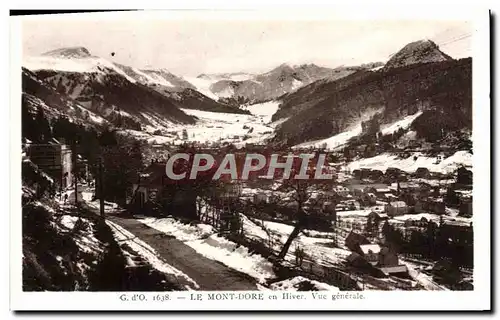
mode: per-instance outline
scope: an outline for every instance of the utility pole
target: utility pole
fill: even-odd
[[[102,157],[100,157],[99,160],[99,170],[98,175],[99,175],[98,179],[99,183],[99,191],[100,209],[100,215],[102,219],[105,219],[104,199],[103,189],[103,170]]]

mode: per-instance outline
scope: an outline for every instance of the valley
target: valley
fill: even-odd
[[[30,238],[23,238],[29,253],[23,265],[28,275],[26,289],[136,289],[143,277],[152,279],[148,290],[330,290],[472,290],[472,174],[473,170],[471,58],[453,60],[431,41],[416,41],[402,47],[389,61],[331,68],[308,64],[283,64],[261,75],[243,72],[200,75],[196,77],[180,77],[163,68],[136,68],[96,56],[84,47],[63,48],[25,59],[22,69],[23,181],[23,201],[30,205],[23,209],[23,219],[42,225],[44,232],[60,239],[71,238],[73,254],[60,246],[48,257],[43,253],[47,246],[35,243],[36,229],[28,229]],[[221,185],[209,179],[184,185],[165,183],[165,160],[174,153],[185,152],[229,153],[326,154],[328,168],[335,178],[320,184],[260,176],[256,180],[232,181]],[[121,274],[104,286],[97,279],[111,265],[117,266]],[[78,266],[76,288],[64,276],[64,288],[57,282],[63,271]],[[58,170],[46,163],[47,156],[58,160]],[[53,266],[54,259],[66,265],[60,270]],[[89,251],[82,242],[94,246]],[[32,214],[43,210],[42,217]]]

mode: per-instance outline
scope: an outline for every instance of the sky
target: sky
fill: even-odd
[[[203,73],[249,72],[254,73],[266,72],[283,63],[295,64],[314,63],[321,66],[332,67],[387,60],[407,43],[422,39],[434,40],[444,52],[456,59],[473,55],[470,49],[473,29],[470,22],[461,21],[413,20],[400,21],[394,20],[310,20],[270,19],[260,20],[229,19],[225,20],[209,19],[108,19],[96,16],[88,19],[44,19],[30,18],[22,22],[22,36],[23,56],[35,56],[51,50],[65,47],[84,46],[94,55],[127,65],[140,68],[165,68],[176,74],[184,76],[196,76]]]

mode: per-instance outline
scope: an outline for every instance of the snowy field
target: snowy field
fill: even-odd
[[[370,158],[366,158],[354,161],[347,165],[347,169],[351,171],[358,169],[365,168],[375,169],[383,171],[390,167],[398,168],[406,172],[415,172],[418,168],[423,167],[428,169],[432,172],[450,173],[455,171],[459,166],[472,167],[472,154],[466,151],[458,151],[451,156],[438,162],[436,157],[428,157],[418,153],[416,153],[405,159],[400,158],[396,155],[386,153]],[[416,155],[417,159],[413,160]]]
[[[339,148],[346,144],[350,139],[360,135],[362,132],[361,120],[360,122],[354,125],[350,128],[343,132],[328,138],[302,143],[295,146],[293,148],[297,149],[313,147],[322,147],[325,143],[327,149],[334,150]],[[381,130],[384,135],[391,134],[395,132],[401,128],[406,129],[410,127],[414,120],[422,114],[422,112],[418,112],[413,115],[410,115],[403,118],[390,124],[384,125],[381,128]]]
[[[296,145],[291,149],[297,149],[314,147],[318,148],[322,147],[326,144],[326,149],[334,150],[346,144],[350,139],[355,137],[361,134],[362,132],[361,122],[350,129],[338,134],[328,138],[324,139],[307,142]]]
[[[338,248],[327,247],[323,244],[332,244],[335,233],[317,233],[305,231],[293,241],[289,251],[285,259],[290,262],[295,262],[295,257],[294,253],[297,247],[304,250],[307,256],[304,260],[310,260],[315,262],[320,265],[329,266],[337,266],[342,264],[350,253],[349,251]],[[267,221],[261,221],[262,226],[255,223],[242,214],[241,216],[243,221],[245,237],[258,240],[269,245],[274,251],[279,252],[294,227],[286,224]]]
[[[195,125],[176,124],[159,119],[155,119],[148,115],[142,114],[148,121],[155,125],[146,127],[146,131],[126,130],[121,131],[152,144],[181,144],[185,142],[197,142],[201,143],[226,142],[235,144],[238,147],[243,146],[247,143],[262,143],[273,136],[275,127],[278,123],[271,123],[271,117],[277,109],[280,102],[275,101],[252,105],[247,107],[252,114],[243,114],[212,112],[189,109],[180,109],[185,113],[197,118]],[[166,133],[159,135],[152,134],[158,129]],[[182,133],[185,130],[188,136],[184,138]]]

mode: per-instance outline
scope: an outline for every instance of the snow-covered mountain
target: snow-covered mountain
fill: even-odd
[[[325,145],[330,148],[343,147],[350,145],[361,147],[375,143],[376,135],[389,137],[385,139],[391,143],[399,143],[399,134],[411,133],[416,136],[410,140],[446,145],[452,148],[460,148],[455,142],[460,140],[460,147],[468,145],[467,138],[462,138],[462,132],[470,132],[472,125],[472,62],[470,58],[458,60],[454,60],[439,50],[435,44],[429,41],[416,41],[405,46],[380,70],[371,70],[357,72],[333,81],[319,80],[281,97],[282,102],[278,110],[273,116],[273,121],[284,120],[275,133],[274,142],[283,145],[312,146]],[[397,136],[384,126],[411,119],[411,124],[397,131]]]
[[[367,70],[371,68],[381,66],[381,63],[375,63],[356,67],[339,67],[334,69],[322,67],[312,64],[295,65],[283,64],[266,73],[253,75],[248,73],[203,74],[195,78],[189,78],[188,81],[195,85],[199,91],[211,97],[220,101],[234,101],[242,103],[252,103],[272,100],[320,79],[328,79],[333,80],[338,79],[360,70]]]
[[[166,125],[170,123],[194,123],[195,119],[179,109],[196,109],[208,111],[245,113],[243,111],[215,101],[196,91],[194,86],[180,77],[176,76],[164,69],[152,69],[142,70],[113,62],[103,58],[91,55],[90,51],[82,47],[74,47],[54,50],[37,57],[29,57],[23,60],[23,66],[31,71],[41,80],[56,88],[59,93],[63,94],[76,101],[82,106],[107,117],[114,114],[116,110],[124,117],[128,119],[127,124],[135,129],[146,126],[152,126],[150,119],[155,118]]]

